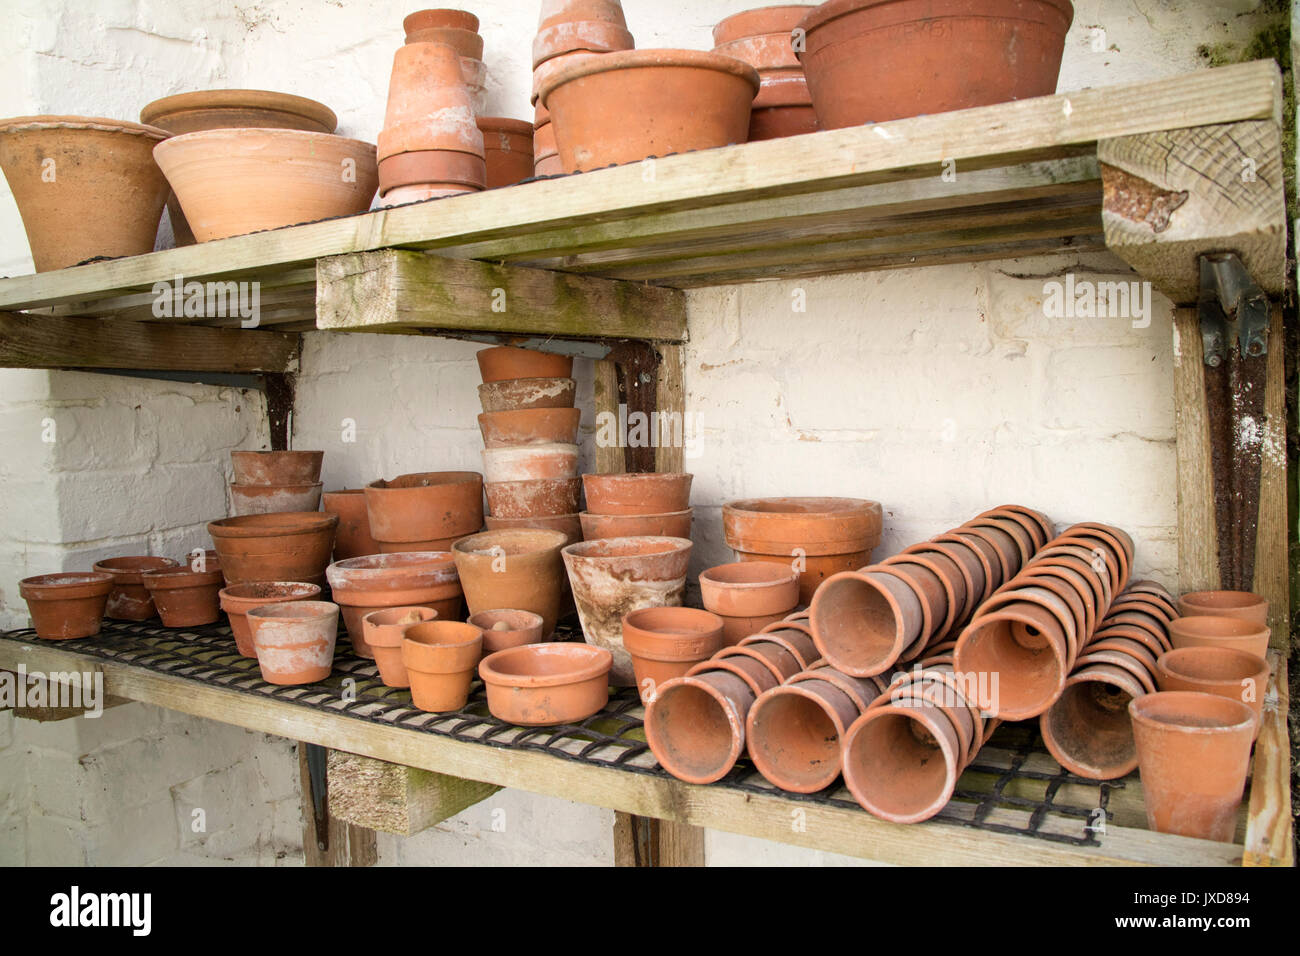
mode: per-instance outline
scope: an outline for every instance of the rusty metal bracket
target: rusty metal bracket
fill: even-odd
[[[619,403],[625,405],[629,416],[639,412],[648,418],[657,408],[657,394],[658,372],[662,358],[652,342],[621,340],[611,346],[607,358],[617,364]],[[655,450],[651,445],[629,446],[624,449],[625,469],[628,473],[655,472]]]
[[[1225,589],[1250,590],[1253,584],[1265,424],[1266,357],[1270,310],[1268,299],[1233,252],[1201,255],[1198,313],[1204,351],[1206,405],[1212,463],[1220,586]]]

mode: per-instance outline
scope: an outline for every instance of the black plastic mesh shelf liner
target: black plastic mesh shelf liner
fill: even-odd
[[[229,629],[224,623],[191,628],[166,628],[156,621],[137,623],[105,621],[100,636],[56,644],[59,649],[326,711],[353,718],[500,748],[524,749],[641,774],[665,776],[644,740],[641,705],[633,688],[614,689],[605,710],[579,724],[526,729],[501,722],[489,714],[482,684],[476,680],[465,708],[455,713],[429,714],[412,707],[409,691],[387,687],[380,681],[374,662],[355,655],[341,630],[332,676],[317,684],[285,688],[262,681],[257,661],[239,656]],[[1098,846],[1110,793],[1124,786],[1123,780],[1103,785],[1067,774],[1046,752],[1034,722],[1002,725],[960,779],[954,798],[936,819],[994,832],[1022,835],[1079,846]],[[784,796],[793,802],[826,805],[863,812],[842,785],[814,795],[787,794],[768,783],[745,759],[718,786],[749,792]],[[4,633],[1,639],[24,642],[37,641],[31,629]],[[582,640],[577,628],[561,624],[556,639]]]

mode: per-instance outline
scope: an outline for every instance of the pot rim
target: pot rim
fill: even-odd
[[[709,587],[724,590],[745,593],[763,590],[780,590],[792,585],[797,586],[800,574],[789,566],[773,562],[742,561],[722,564],[705,569],[698,575],[702,587],[707,580]],[[735,581],[717,577],[713,572],[733,568],[757,568],[763,571],[769,569],[773,572],[767,580]],[[769,615],[746,615],[752,617],[765,617]],[[778,571],[786,572],[778,575]]]
[[[113,577],[110,573],[97,571],[79,572],[55,572],[27,577],[20,581],[20,591],[33,591],[38,598],[50,595],[57,597],[58,590],[76,587],[96,587],[103,586],[107,589],[113,585]]]
[[[333,616],[337,617],[340,613],[340,606],[333,602],[325,601],[302,600],[298,601],[276,602],[249,609],[245,615],[264,622],[281,621],[292,623],[313,623],[323,621]]]
[[[830,0],[813,8],[798,24],[796,29],[802,29],[809,34],[835,20],[869,8],[885,6],[893,3],[912,4],[917,0]],[[1067,30],[1073,22],[1074,16],[1073,4],[1068,0],[1032,0],[1040,5],[1052,7],[1065,17]],[[944,19],[943,13],[932,15],[933,19]]]
[[[549,95],[562,85],[597,74],[629,69],[648,68],[685,68],[708,69],[730,74],[747,81],[757,96],[761,83],[759,74],[752,66],[736,58],[706,51],[670,48],[651,48],[615,51],[603,53],[566,67],[547,78],[538,91],[540,102],[546,107]]]
[[[578,642],[556,642],[552,643],[528,644],[500,650],[488,655],[479,663],[478,674],[484,683],[502,687],[533,688],[565,686],[584,682],[608,674],[613,664],[613,655],[607,649]],[[514,657],[547,657],[552,655],[569,658],[575,665],[573,669],[562,673],[538,675],[523,675],[497,669]]]
[[[631,519],[640,520],[678,518],[689,515],[693,512],[694,508],[688,508],[680,511],[657,513],[631,514],[613,514],[595,513],[584,511],[576,513],[580,520],[584,518],[598,522],[609,519],[616,523],[620,520]]]
[[[507,551],[505,557],[522,557],[527,555],[540,554],[563,547],[569,540],[569,534],[556,529],[519,527],[521,528],[502,528],[478,532],[458,538],[452,545],[450,553],[454,556],[463,555],[467,556],[492,554],[492,543],[488,542],[484,548],[476,547],[477,539],[491,538],[505,546],[514,540],[521,540],[528,538],[538,541],[540,546],[511,554]],[[546,538],[551,540],[551,544],[544,543]]]
[[[221,569],[211,569],[200,572],[192,569],[188,565],[183,567],[155,569],[141,573],[141,581],[149,591],[210,587],[215,584],[224,586],[224,576]]]
[[[242,157],[232,153],[232,148],[237,147],[240,141],[256,137],[269,137],[273,139],[285,139],[291,142],[312,139],[337,141],[340,146],[346,144],[348,152],[376,155],[378,150],[375,144],[348,137],[317,132],[274,128],[228,128],[224,129],[205,130],[171,136],[155,146],[155,157],[168,155],[189,145],[198,145],[198,151],[205,155],[210,154],[213,162],[225,162]],[[320,156],[313,151],[303,154],[312,161],[320,162]]]
[[[94,563],[92,567],[92,571],[111,574],[117,583],[141,583],[130,579],[137,578],[146,571],[182,567],[181,561],[163,556],[143,555],[122,555],[113,558],[103,559]],[[152,567],[111,567],[112,562],[125,561],[141,561],[160,562]],[[126,579],[119,582],[119,578]]]
[[[533,126],[532,121],[500,116],[480,116],[475,119],[481,131],[486,132],[503,132],[509,134],[515,134],[531,138],[533,134]]]
[[[152,101],[141,109],[139,123],[158,127],[158,122],[172,113],[224,109],[262,109],[293,114],[328,127],[332,130],[337,129],[339,119],[332,109],[317,101],[293,94],[264,90],[236,88],[185,92],[171,95]]]
[[[1162,733],[1176,733],[1199,737],[1229,735],[1254,728],[1256,720],[1254,711],[1245,703],[1219,695],[1196,691],[1161,691],[1131,700],[1128,706],[1130,717],[1134,722],[1142,724],[1147,730]],[[1155,709],[1175,704],[1198,708],[1203,714],[1206,707],[1221,708],[1238,708],[1244,719],[1215,726],[1197,725],[1193,726],[1169,720],[1161,720],[1152,713]]]
[[[262,601],[266,603],[285,603],[295,600],[307,600],[319,595],[323,592],[319,585],[301,582],[279,581],[247,581],[223,587],[219,592],[219,597],[223,603],[227,601],[240,602]],[[261,586],[305,591],[304,598],[286,598],[283,594],[265,598],[234,593],[240,589],[251,588]]]
[[[763,30],[762,32],[736,32],[737,29],[753,29],[743,27],[737,28],[736,23],[743,23],[749,19],[762,20],[761,14],[771,14],[779,10],[802,10],[805,16],[815,8],[816,4],[803,3],[799,4],[774,4],[748,9],[726,16],[714,26],[711,34],[715,46],[756,36],[779,35],[780,31]],[[802,18],[794,22],[786,33],[792,33]]]
[[[0,135],[39,130],[64,129],[131,134],[162,141],[173,136],[165,130],[146,124],[104,117],[67,114],[42,114],[12,117],[0,120]]]
[[[473,484],[476,480],[481,482],[483,478],[482,473],[469,471],[439,471],[402,474],[393,479],[377,479],[367,484],[363,490],[388,491],[398,492],[423,490],[447,486],[455,486],[465,484]],[[432,482],[424,484],[395,486],[389,483],[406,478],[426,478],[447,476],[450,480]]]
[[[645,535],[598,539],[590,541],[575,542],[562,548],[561,553],[566,559],[603,562],[656,557],[679,554],[690,551],[693,547],[692,539],[671,536]],[[588,548],[595,550],[622,547],[633,541],[668,545],[661,550],[645,552],[639,551],[624,553],[588,554],[583,550]]]
[[[1258,677],[1262,672],[1266,682],[1271,675],[1271,669],[1265,658],[1239,648],[1210,645],[1195,645],[1172,649],[1159,656],[1156,662],[1156,678],[1167,676],[1207,686],[1238,683],[1243,679]],[[1242,665],[1242,669],[1250,667],[1251,671],[1239,677],[1228,676],[1204,677],[1176,669],[1184,659],[1200,657],[1216,657]]]
[[[330,512],[278,512],[261,515],[234,516],[210,521],[207,526],[207,531],[213,538],[242,539],[252,539],[310,534],[318,534],[323,531],[336,529],[339,519],[338,515]],[[285,520],[290,517],[299,519],[299,524],[295,525]]]

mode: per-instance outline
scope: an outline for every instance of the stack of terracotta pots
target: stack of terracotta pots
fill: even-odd
[[[761,561],[795,566],[799,573],[800,603],[808,604],[818,586],[828,577],[838,572],[861,568],[869,563],[871,552],[879,543],[882,529],[881,507],[878,502],[863,499],[822,497],[818,498],[763,498],[732,501],[723,506],[723,522],[726,541],[740,561]]]
[[[446,552],[457,539],[480,530],[483,526],[483,479],[478,472],[431,472],[402,475],[390,480],[381,479],[370,483],[364,491],[369,532],[380,554],[407,552]]]
[[[813,8],[809,5],[783,5],[757,8],[727,17],[713,28],[714,52],[744,61],[756,69],[760,78],[760,89],[753,102],[748,140],[762,140],[814,132],[819,128],[803,69],[792,44],[792,33],[804,16]]]
[[[375,653],[367,644],[363,618],[375,610],[398,607],[420,607],[434,611],[438,620],[455,621],[462,616],[462,588],[453,555],[448,551],[407,551],[348,559],[329,565],[327,575],[333,598],[340,608],[354,652],[360,657],[375,658]]]
[[[487,177],[484,138],[476,120],[475,80],[481,93],[482,39],[477,33],[478,18],[459,10],[427,10],[406,17],[407,42],[395,54],[383,131],[379,134],[377,159],[381,205],[387,206],[478,191],[486,187]]]
[[[1005,583],[1014,579],[1051,535],[1051,523],[1044,515],[1023,506],[1009,505],[988,511],[950,532],[912,546],[879,564],[833,574],[817,589],[809,609],[812,630],[821,653],[831,665],[854,676],[865,677],[883,673],[899,662],[907,662],[947,651],[975,610]]]
[[[489,530],[524,527],[563,531],[571,542],[581,540],[582,532],[578,515],[581,492],[577,438],[580,413],[574,406],[573,357],[512,347],[498,347],[479,351],[477,358],[483,382],[479,389],[483,412],[478,418],[484,441],[485,487],[490,515],[487,520]]]
[[[234,480],[230,485],[231,515],[235,516],[287,512],[315,512],[320,506],[322,490],[320,476],[324,451],[231,451]]]
[[[788,565],[759,562],[738,562],[711,568],[701,573],[699,580],[702,602],[706,609],[720,616],[724,623],[723,640],[727,646],[737,645],[744,639],[783,619],[793,612],[799,600],[798,572]]]
[[[533,90],[531,99],[535,106],[534,135],[535,176],[550,176],[563,172],[551,116],[538,97],[543,83],[561,70],[592,55],[634,48],[634,38],[627,28],[620,0],[543,0],[533,50]]]
[[[632,536],[653,535],[690,538],[693,512],[688,503],[693,476],[687,473],[617,473],[600,475],[588,474],[582,476],[588,509],[579,515],[584,540]]]

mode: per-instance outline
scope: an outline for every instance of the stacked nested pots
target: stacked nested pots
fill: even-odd
[[[417,550],[371,555],[336,562],[327,567],[327,575],[333,599],[339,607],[354,651],[359,657],[376,658],[375,650],[368,644],[364,618],[373,611],[392,608],[422,608],[433,612],[438,620],[455,621],[461,619],[462,589],[454,558],[448,549],[440,550]]]
[[[760,78],[760,89],[753,102],[748,137],[750,141],[777,138],[816,131],[819,127],[802,66],[795,52],[793,32],[803,17],[813,8],[809,5],[781,5],[752,9],[726,18],[713,28],[714,52],[744,61],[756,69]]]
[[[531,98],[535,108],[533,152],[536,176],[550,176],[564,172],[550,115],[540,99],[540,88],[549,77],[589,56],[634,48],[634,37],[628,32],[620,0],[543,0],[533,50],[533,89]]]
[[[418,11],[404,17],[405,44],[426,43],[439,43],[451,46],[460,56],[464,83],[469,87],[475,112],[482,111],[485,99],[486,68],[483,59],[483,40],[479,33],[479,18],[468,11],[442,8]]]
[[[230,485],[231,516],[286,512],[309,512],[318,510],[321,501],[322,487],[320,476],[324,452],[320,451],[231,451],[234,480]]]
[[[586,474],[582,477],[588,509],[580,514],[582,533],[585,540],[647,535],[655,535],[690,538],[693,511],[688,504],[693,476],[688,473],[613,473],[609,474]]]

